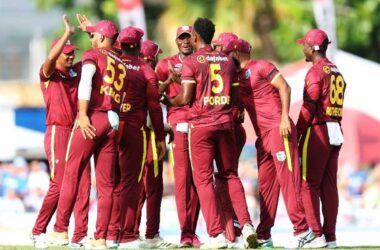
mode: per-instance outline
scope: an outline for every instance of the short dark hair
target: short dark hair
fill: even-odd
[[[322,54],[325,54],[327,50],[328,46],[330,42],[329,41],[327,37],[323,42],[319,47],[319,48],[318,52]]]
[[[211,44],[215,31],[215,26],[213,22],[207,18],[202,18],[198,17],[194,23],[193,27],[195,31],[199,34],[203,41],[207,44]]]

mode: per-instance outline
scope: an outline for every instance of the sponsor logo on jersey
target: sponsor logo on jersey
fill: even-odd
[[[205,57],[203,55],[199,55],[197,58],[197,60],[198,62],[203,64],[205,61]]]
[[[338,68],[336,67],[331,67],[331,71],[335,73],[339,73],[340,72]]]
[[[276,153],[276,157],[278,161],[285,161],[286,157],[286,155],[284,151],[280,151]]]
[[[206,56],[206,60],[209,61],[213,62],[228,61],[228,57],[226,56]]]
[[[330,74],[331,71],[329,66],[323,66],[323,70],[326,74]]]
[[[249,68],[245,73],[245,78],[248,79],[249,79],[251,75],[251,71]]]
[[[179,70],[183,69],[182,68],[182,64],[180,63],[178,63],[174,65],[174,69]]]
[[[123,63],[126,69],[137,71],[139,71],[140,70],[140,66],[133,65],[129,63],[130,64]]]

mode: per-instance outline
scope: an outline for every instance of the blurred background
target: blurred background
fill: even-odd
[[[316,27],[324,29],[332,42],[327,55],[340,69],[347,83],[343,121],[345,140],[339,162],[339,184],[340,202],[338,224],[338,245],[380,245],[380,240],[377,235],[380,230],[380,142],[380,84],[378,75],[380,71],[380,0],[316,0],[312,1],[292,0],[166,0],[0,0],[0,202],[0,244],[31,244],[28,237],[49,184],[48,167],[43,148],[45,109],[39,86],[38,73],[53,39],[62,35],[64,30],[62,19],[63,13],[67,13],[73,25],[77,25],[75,13],[85,14],[93,23],[101,19],[111,19],[121,28],[131,25],[139,26],[146,31],[145,39],[151,39],[159,43],[164,52],[161,58],[177,53],[175,42],[175,31],[178,26],[191,25],[198,16],[211,18],[216,25],[216,34],[230,30],[253,44],[252,57],[268,59],[278,66],[292,88],[291,116],[296,122],[302,99],[303,80],[310,65],[304,61],[302,47],[295,43],[296,39],[303,36],[309,29]],[[246,190],[252,219],[258,221],[256,151],[254,146],[255,136],[251,123],[246,115],[247,143],[240,159],[239,171]],[[179,242],[179,231],[173,194],[173,175],[171,162],[165,161],[165,187],[162,211],[161,234],[172,241]],[[284,206],[280,203],[273,237],[278,246],[290,235],[292,230]],[[82,52],[90,48],[89,37],[77,29],[71,40],[79,49],[76,60],[80,60]],[[94,229],[96,193],[93,188],[90,218],[90,232]],[[200,217],[198,233],[204,238],[205,224]]]

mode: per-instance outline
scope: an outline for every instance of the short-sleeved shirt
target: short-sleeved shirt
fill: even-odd
[[[193,54],[186,57],[183,62],[182,75],[182,84],[196,84],[195,88],[195,92],[191,101],[190,109],[188,115],[189,121],[192,126],[202,127],[215,125],[232,121],[231,94],[232,85],[237,83],[237,74],[236,67],[231,59],[221,52],[213,51],[211,47],[207,45],[207,47],[202,48]]]
[[[248,62],[240,73],[239,80],[240,85],[239,88],[243,104],[249,115],[255,130],[256,135],[259,136],[270,130],[279,126],[281,119],[282,107],[279,92],[272,84],[272,83],[280,74],[276,66],[269,62],[264,60],[250,60]]]
[[[342,118],[343,110],[344,95],[346,87],[346,84],[342,75],[336,65],[331,62],[326,58],[321,58],[310,68],[305,78],[305,81],[303,95],[303,101],[304,103],[301,109],[302,118],[297,121],[297,128],[302,128],[300,132],[302,133],[306,127],[316,124],[322,124],[329,121],[335,121],[340,122]],[[311,114],[307,109],[308,104],[316,105],[316,109],[314,114]]]
[[[124,62],[127,74],[126,81],[127,86],[126,90],[126,94],[120,110],[120,120],[124,121],[131,126],[140,128],[146,124],[147,111],[148,111],[158,140],[163,140],[164,136],[163,115],[159,100],[158,89],[158,83],[156,75],[152,68],[137,57],[128,55],[124,55],[121,57]]]
[[[50,77],[46,77],[43,72],[43,67],[42,65],[39,73],[40,81],[40,85],[46,107],[46,125],[72,126],[77,114],[78,87],[81,75],[81,71],[82,63],[77,63],[67,72],[56,69],[54,71]]]
[[[182,60],[178,54],[162,60],[158,63],[155,70],[160,84],[167,80],[169,73],[169,62],[173,68],[180,70],[182,69]],[[169,124],[173,125],[177,123],[187,122],[187,114],[189,110],[189,106],[188,105],[181,107],[168,107],[167,119]],[[165,93],[170,97],[173,98],[179,94],[181,90],[181,83],[173,82],[166,87]]]
[[[92,64],[96,66],[96,71],[92,81],[92,90],[88,110],[97,111],[103,111],[114,110],[115,112],[119,112],[125,88],[126,70],[124,65],[121,59],[114,51],[102,48],[93,48],[83,53],[82,61],[83,65],[88,64]]]

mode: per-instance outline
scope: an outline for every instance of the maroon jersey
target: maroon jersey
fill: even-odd
[[[159,100],[157,80],[156,75],[152,68],[137,57],[127,55],[123,55],[122,59],[125,65],[127,74],[126,83],[127,87],[126,90],[126,94],[120,110],[120,119],[132,126],[140,128],[146,124],[147,110],[149,110],[150,117],[158,140],[163,140],[164,138],[163,116]]]
[[[180,70],[182,69],[182,60],[178,54],[164,59],[159,62],[156,67],[156,72],[158,79],[159,83],[163,82],[168,79],[169,73],[169,62],[173,68]],[[183,107],[168,107],[168,111],[167,118],[169,124],[174,124],[182,122],[187,122],[187,114],[189,110],[189,106],[185,106]],[[168,97],[173,98],[179,94],[181,90],[181,83],[171,82],[167,87],[165,91]]]
[[[82,59],[82,64],[92,64],[96,66],[96,72],[92,80],[92,90],[88,110],[104,111],[112,110],[119,112],[124,94],[126,73],[126,69],[119,56],[114,51],[102,48],[99,49],[93,48],[84,52]]]
[[[340,122],[342,118],[344,95],[346,87],[346,84],[337,66],[335,65],[326,58],[321,58],[310,68],[306,76],[303,95],[303,103],[297,123],[297,130],[299,134],[303,134],[308,127],[315,124],[322,124],[329,121],[335,121]]]
[[[259,136],[268,131],[279,126],[281,119],[282,107],[279,93],[277,89],[271,84],[280,74],[277,68],[272,63],[262,60],[249,60],[242,71],[240,72],[239,79],[240,84],[239,89],[241,100],[250,117],[255,130],[256,135]]]
[[[51,76],[47,78],[43,72],[42,66],[39,73],[40,81],[40,85],[46,107],[46,125],[50,125],[71,126],[74,122],[77,113],[78,87],[81,76],[81,71],[82,63],[78,62],[68,72],[64,72],[57,69],[53,72]]]
[[[215,51],[214,52],[210,46],[199,49],[197,52],[185,58],[183,62],[182,75],[182,83],[192,83],[196,84],[195,92],[193,97],[188,115],[190,123],[194,126],[209,126],[232,121],[231,94],[232,85],[237,83],[237,76],[236,67],[230,58],[223,53]]]

